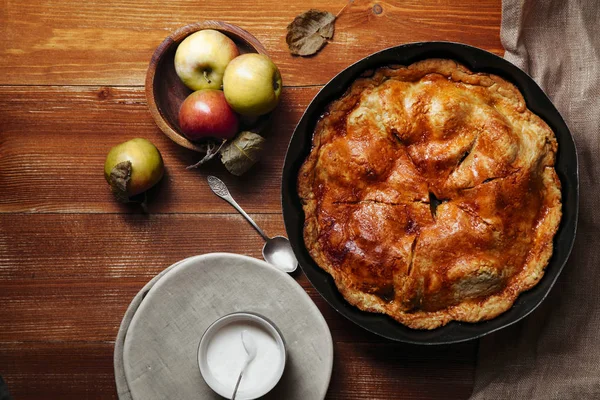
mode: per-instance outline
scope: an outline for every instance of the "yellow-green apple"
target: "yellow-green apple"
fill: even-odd
[[[162,178],[164,171],[164,167],[163,160],[159,151],[150,141],[142,138],[136,138],[120,144],[112,148],[109,152],[105,161],[104,172],[105,177],[118,199],[126,201],[131,197],[146,191],[156,184]]]
[[[256,53],[247,53],[237,57],[228,64],[223,78],[223,90],[227,101],[235,111],[244,116],[257,116],[265,114],[273,110],[278,103],[282,87],[281,75],[276,65],[267,56]]]
[[[174,62],[176,73],[184,84],[192,90],[209,89],[220,89],[222,85],[224,72],[229,62],[239,55],[239,51],[236,45],[230,38],[218,31],[209,29],[205,29],[194,33],[185,38],[179,45],[176,51]]]
[[[187,138],[193,141],[210,137],[222,139],[229,139],[234,137],[238,130],[238,117],[226,101],[223,92],[219,90],[209,89],[203,89],[192,93],[185,99],[180,108],[179,113],[179,124],[182,131]]]

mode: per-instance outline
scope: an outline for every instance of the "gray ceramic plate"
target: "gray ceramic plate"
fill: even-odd
[[[320,312],[306,293],[290,276],[257,259],[233,254],[215,253],[190,258],[172,266],[148,284],[133,301],[124,318],[115,347],[115,371],[120,399],[204,399],[219,398],[202,379],[197,365],[196,352],[199,341],[206,328],[219,317],[232,312],[247,311],[259,313],[273,321],[281,331],[288,346],[288,360],[282,380],[265,398],[282,399],[324,399],[329,383],[333,361],[333,345],[328,327]]]
[[[120,400],[132,400],[128,384],[125,376],[123,360],[123,348],[126,334],[132,319],[140,304],[148,292],[163,275],[170,270],[188,259],[184,259],[172,265],[164,270],[149,281],[136,295],[128,307],[121,323],[115,343],[114,356],[114,369],[117,391]]]

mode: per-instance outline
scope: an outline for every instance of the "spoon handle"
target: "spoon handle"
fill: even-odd
[[[235,400],[237,393],[239,385],[241,381],[242,376],[244,371],[242,370],[239,375],[234,389],[233,394],[231,399],[234,400]]]
[[[225,184],[221,180],[214,176],[210,175],[207,178],[209,186],[214,193],[221,198],[226,201],[234,207],[254,228],[261,236],[266,242],[269,238],[264,232],[254,221],[237,203],[232,197],[229,192]]]

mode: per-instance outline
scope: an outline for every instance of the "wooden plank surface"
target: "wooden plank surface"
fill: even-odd
[[[262,240],[240,215],[224,214],[168,214],[154,215],[128,214],[32,213],[28,214],[5,214],[1,216],[0,233],[0,305],[0,321],[12,321],[0,328],[0,342],[45,340],[50,341],[113,341],[128,303],[142,287],[157,274],[170,265],[180,260],[200,253],[219,252],[231,252],[261,258]],[[380,338],[365,331],[336,313],[315,290],[300,270],[293,275],[311,297],[326,318],[336,342],[382,342]],[[253,218],[270,236],[284,231],[280,214],[252,214]]]
[[[16,400],[25,399],[52,399],[71,400],[92,399],[96,400],[117,399],[116,391],[114,387],[114,378],[112,352],[113,344],[105,342],[77,342],[37,342],[31,343],[15,342],[3,343],[0,347],[0,371],[7,382],[12,395]]]
[[[272,0],[205,1],[189,0],[168,1],[154,0],[139,2],[124,0],[103,1],[49,0],[40,4],[39,0],[4,0],[0,21],[3,33],[0,62],[0,84],[87,85],[142,85],[150,58],[155,48],[173,31],[181,26],[200,20],[223,20],[240,26],[261,40],[281,70],[285,86],[323,84],[348,65],[378,50],[406,42],[440,40],[468,43],[501,54],[503,50],[498,37],[500,22],[500,0],[479,0],[461,1],[445,0],[369,1],[355,0],[338,19],[334,39],[321,54],[311,58],[291,57],[285,42],[286,27],[298,14],[311,8],[323,9],[335,14],[346,4],[345,0],[291,2]]]
[[[471,392],[473,347],[462,345],[450,347],[418,348],[390,343],[344,343],[336,342],[335,349],[334,372],[327,398],[333,400],[386,399],[408,398],[412,399],[445,400],[452,398],[466,398]],[[2,369],[18,372],[5,375],[16,399],[55,399],[67,400],[96,399],[100,400],[117,399],[114,383],[112,350],[113,344],[109,342],[87,342],[36,342],[25,345],[21,343],[3,343],[0,349],[0,358],[3,362]],[[439,365],[439,369],[431,369],[430,364]],[[444,382],[453,382],[450,387]],[[365,359],[376,361],[366,363]]]
[[[204,180],[209,173],[223,177],[235,198],[270,235],[284,233],[280,204],[280,180],[285,151],[297,120],[321,86],[346,66],[377,50],[410,41],[447,40],[471,44],[502,55],[503,51],[499,40],[500,0],[353,1],[337,21],[335,37],[315,58],[290,57],[285,42],[285,28],[294,16],[312,7],[337,12],[347,3],[343,0],[295,2],[241,0],[236,2],[183,0],[134,2],[127,0],[92,1],[58,0],[4,0],[0,12],[0,219],[0,370],[15,399],[117,399],[112,366],[114,340],[125,309],[136,292],[157,273],[182,258],[201,253],[228,251],[260,258],[261,239],[229,206],[209,192]],[[197,171],[184,168],[198,160],[198,154],[176,146],[158,130],[147,108],[143,85],[147,65],[156,46],[179,26],[205,19],[220,19],[238,25],[255,35],[265,46],[282,72],[285,89],[267,136],[267,153],[259,165],[243,178],[230,177],[217,162]],[[394,343],[371,334],[337,314],[312,287],[301,272],[292,275],[316,303],[329,324],[335,344],[335,366],[327,399],[464,399],[470,395],[477,342],[441,347],[421,347]],[[104,157],[111,146],[134,137],[144,137],[155,143],[164,156],[168,174],[150,195],[149,214],[114,201],[102,176]]]
[[[114,395],[114,382],[106,378],[106,364],[112,361],[112,347],[120,322],[128,303],[144,284],[171,263],[197,253],[198,246],[205,252],[228,251],[260,257],[261,238],[238,216],[227,214],[168,214],[150,215],[132,214],[36,213],[24,214],[11,213],[3,215],[0,236],[0,305],[0,321],[11,321],[0,330],[0,371],[20,398],[47,398],[52,393],[62,393],[61,398],[75,398],[85,391],[91,380],[96,380],[100,391],[87,398],[107,398]],[[404,398],[421,398],[444,399],[450,389],[456,398],[465,398],[471,389],[475,343],[425,348],[394,343],[371,334],[338,315],[311,286],[301,272],[294,275],[315,302],[328,322],[335,344],[335,369],[328,399],[395,398],[398,393],[404,393]],[[281,217],[276,214],[252,215],[267,232],[276,232],[282,229]],[[57,368],[52,380],[48,380],[48,373],[40,370],[42,362],[49,368]],[[85,357],[100,358],[99,370],[95,370]],[[28,386],[26,377],[32,379],[39,374],[45,374],[33,387]],[[431,378],[445,384],[431,386]],[[72,356],[66,364],[63,358],[65,352]],[[215,225],[220,227],[218,232],[213,231]],[[237,236],[226,234],[236,231]]]
[[[0,197],[0,212],[134,212],[136,208],[115,202],[104,179],[103,172],[104,159],[110,148],[120,142],[137,137],[144,137],[156,144],[163,156],[167,170],[166,177],[152,194],[149,209],[151,213],[232,212],[231,207],[213,194],[206,184],[206,174],[216,174],[230,186],[232,194],[248,212],[279,212],[281,171],[286,150],[294,128],[306,107],[318,91],[317,87],[284,89],[281,104],[274,114],[270,129],[264,135],[267,139],[265,154],[262,161],[246,176],[237,178],[227,173],[218,160],[213,160],[209,166],[200,170],[186,170],[186,166],[193,164],[201,158],[200,154],[177,146],[158,129],[148,110],[143,88],[134,87],[22,86],[0,86],[0,125],[2,132],[0,139],[0,186],[6,189]]]

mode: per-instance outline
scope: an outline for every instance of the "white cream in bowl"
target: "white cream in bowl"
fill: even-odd
[[[243,312],[226,315],[214,322],[205,332],[200,343],[198,353],[198,361],[201,373],[207,384],[217,393],[226,398],[231,399],[239,374],[243,367],[247,354],[242,343],[241,334],[245,330],[244,336],[250,336],[256,347],[256,355],[246,368],[238,388],[236,399],[243,400],[251,400],[262,396],[269,392],[277,383],[282,376],[286,360],[286,353],[284,341],[278,329],[269,321],[265,318],[256,314]]]

